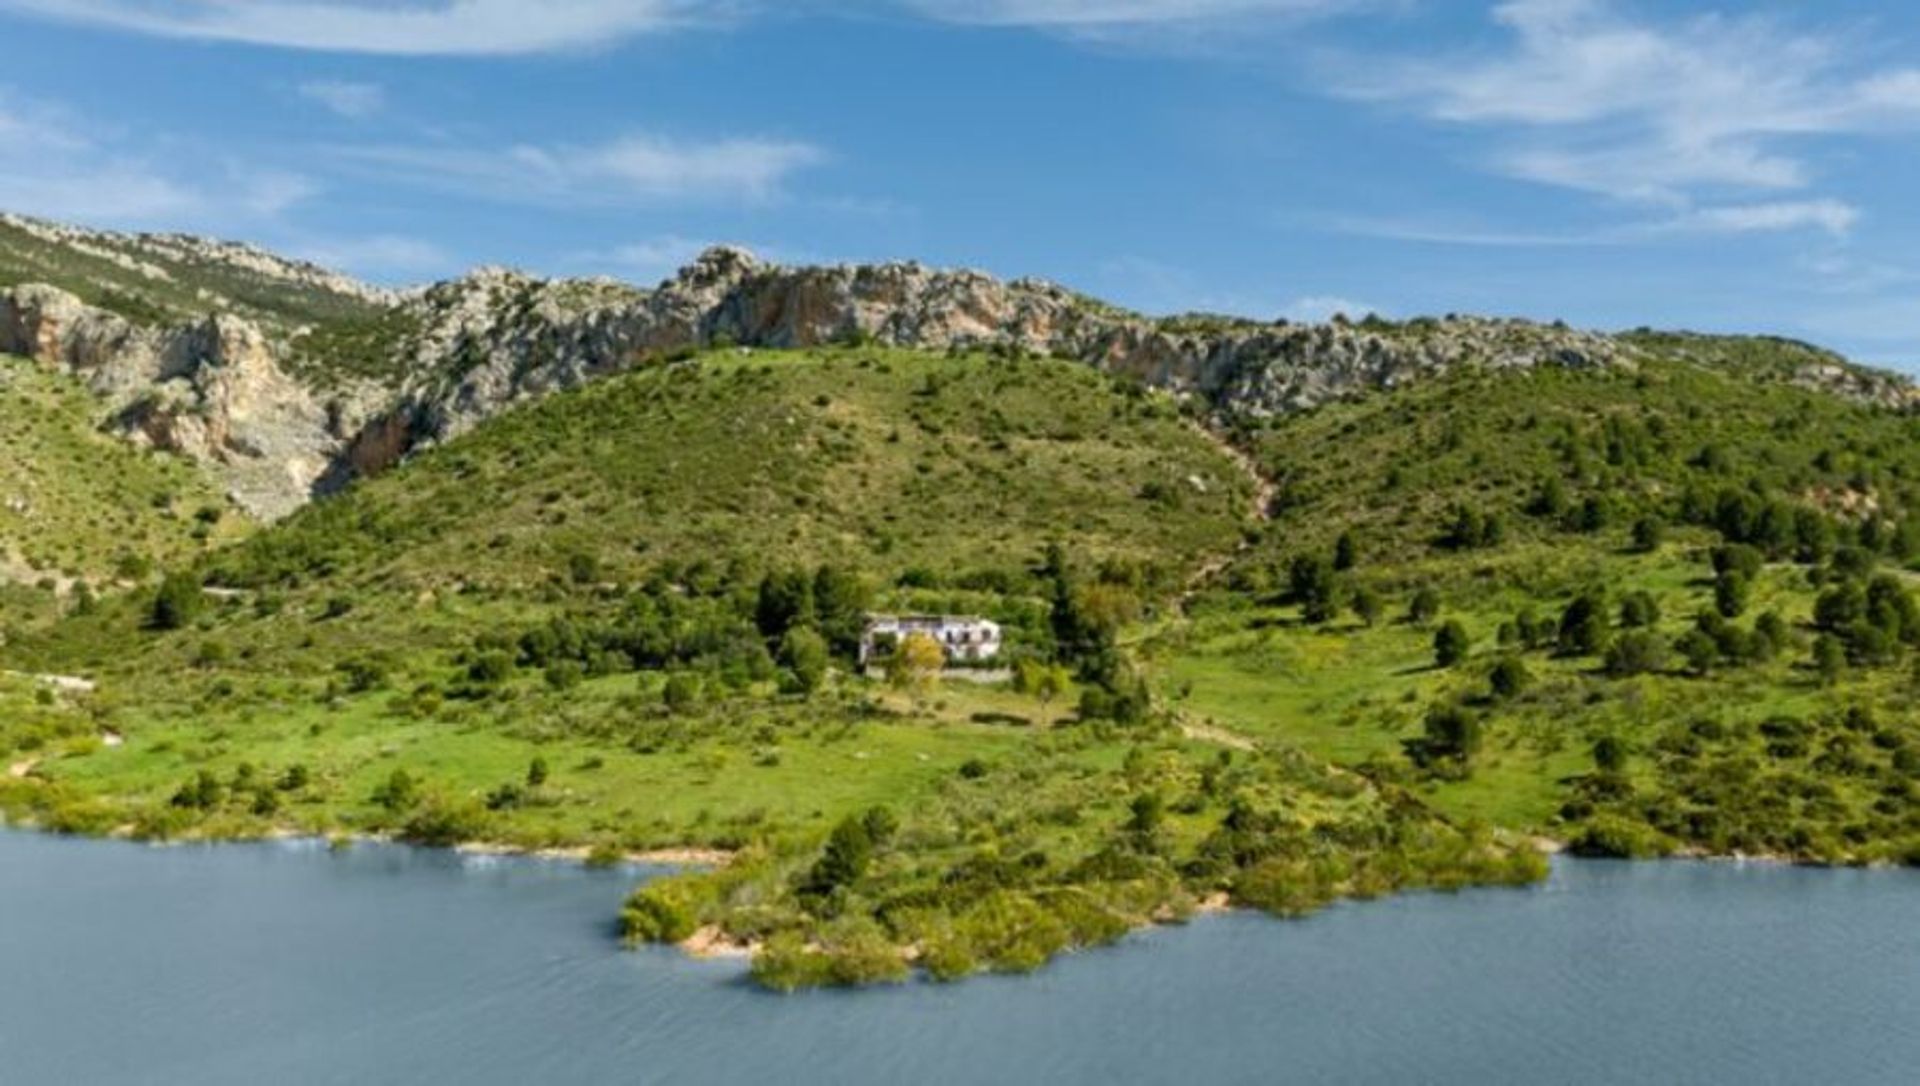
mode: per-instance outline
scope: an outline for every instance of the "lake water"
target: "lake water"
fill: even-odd
[[[1231,914],[1146,934],[1024,977],[779,998],[750,988],[739,965],[618,949],[611,920],[635,873],[373,846],[336,854],[306,843],[161,849],[0,832],[0,1083],[1206,1083],[1910,1083],[1920,1080],[1920,874],[1705,864],[1562,863],[1539,889],[1413,896],[1339,907],[1300,923]]]

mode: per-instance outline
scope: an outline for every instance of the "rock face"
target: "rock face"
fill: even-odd
[[[1053,284],[1031,280],[1004,282],[970,271],[935,271],[916,264],[794,268],[766,266],[741,250],[718,247],[653,292],[606,296],[597,305],[577,305],[579,284],[541,282],[498,271],[435,287],[417,300],[434,354],[457,364],[407,388],[426,438],[456,434],[510,402],[579,383],[677,348],[729,344],[746,347],[793,348],[857,341],[932,349],[1000,345],[1070,358],[1162,388],[1204,397],[1224,416],[1262,416],[1301,408],[1459,366],[1612,365],[1632,354],[1607,337],[1523,322],[1459,318],[1377,332],[1342,325],[1261,324],[1242,321],[1155,321],[1113,310]]]
[[[130,437],[204,461],[224,478],[237,502],[266,519],[284,515],[319,493],[393,464],[415,448],[459,434],[511,405],[698,347],[786,348],[865,342],[932,349],[998,347],[1065,357],[1200,400],[1222,421],[1258,419],[1468,366],[1495,368],[1633,366],[1641,353],[1634,341],[1522,321],[1460,317],[1377,325],[1264,323],[1207,316],[1149,320],[1035,279],[1004,282],[975,272],[933,270],[915,263],[791,268],[767,265],[740,249],[714,248],[654,290],[602,280],[542,280],[495,268],[382,301],[411,332],[389,344],[391,379],[357,379],[344,394],[334,383],[299,380],[303,328],[257,324],[227,313],[168,327],[141,326],[47,286],[20,286],[0,294],[0,349],[65,369],[91,384],[111,408],[110,425]],[[1920,397],[1905,379],[1860,369],[1811,348],[1790,379],[1862,402],[1911,409]],[[247,271],[309,277],[336,297],[352,289],[318,271],[241,248]],[[219,245],[165,237],[140,242],[187,248],[198,261],[220,259]]]
[[[129,438],[203,461],[224,478],[236,502],[263,518],[281,517],[303,503],[336,454],[339,440],[328,431],[328,414],[305,388],[284,373],[265,334],[248,320],[217,314],[198,322],[165,329],[142,328],[53,287],[28,284],[0,294],[0,350],[64,370],[88,383],[107,405],[110,426]]]

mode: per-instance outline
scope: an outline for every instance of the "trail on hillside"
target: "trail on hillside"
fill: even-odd
[[[1215,429],[1189,417],[1186,424],[1199,436],[1240,470],[1253,484],[1253,500],[1247,515],[1248,524],[1256,527],[1271,520],[1271,509],[1277,490],[1276,484],[1261,471],[1253,457]],[[1176,709],[1173,714],[1177,726],[1187,739],[1244,752],[1256,751],[1258,745],[1251,739],[1211,722],[1199,723],[1185,709]],[[1206,560],[1190,574],[1178,599],[1178,611],[1184,616],[1192,599],[1206,586],[1252,548],[1253,543],[1243,536],[1230,550]]]
[[[1231,462],[1253,483],[1254,495],[1247,519],[1251,525],[1265,524],[1271,517],[1271,509],[1277,490],[1277,485],[1262,472],[1253,457],[1217,430],[1189,417],[1186,421],[1190,429]],[[1184,612],[1191,599],[1207,584],[1224,571],[1238,558],[1251,549],[1252,543],[1243,537],[1231,550],[1207,560],[1190,574],[1179,600],[1180,609]]]

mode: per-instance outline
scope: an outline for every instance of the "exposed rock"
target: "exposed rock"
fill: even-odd
[[[764,265],[742,250],[717,247],[654,292],[607,298],[597,305],[569,305],[560,295],[580,288],[492,270],[432,288],[418,298],[426,348],[405,399],[420,411],[424,436],[443,437],[461,432],[511,402],[565,388],[677,348],[723,344],[790,349],[858,340],[931,349],[996,345],[1072,358],[1160,387],[1205,397],[1223,416],[1267,416],[1467,364],[1501,367],[1612,365],[1633,353],[1607,337],[1528,322],[1454,318],[1374,332],[1342,325],[1263,324],[1246,321],[1156,321],[1101,306],[1059,286],[1035,280],[1002,281],[971,271],[936,271],[917,264],[791,268]]]
[[[1036,279],[1003,282],[977,272],[933,270],[915,263],[791,268],[765,264],[743,249],[713,248],[653,291],[604,280],[542,280],[497,267],[396,296],[246,247],[169,235],[108,235],[7,218],[6,222],[163,278],[170,267],[221,265],[273,283],[378,302],[409,331],[375,349],[391,352],[388,384],[366,377],[328,383],[326,393],[294,377],[295,350],[302,329],[241,318],[212,305],[213,316],[161,328],[137,324],[53,287],[27,285],[0,292],[0,349],[70,371],[103,396],[112,425],[124,435],[209,463],[245,507],[264,518],[283,516],[317,493],[391,466],[418,445],[458,435],[511,405],[696,348],[718,346],[785,348],[863,342],[934,349],[989,347],[1062,356],[1200,400],[1222,421],[1263,418],[1460,368],[1631,367],[1641,355],[1635,341],[1524,321],[1458,317],[1393,324],[1293,324],[1195,316],[1150,320]],[[1920,402],[1912,383],[1811,349],[1793,372],[1777,376],[1857,401],[1902,409]]]
[[[274,348],[256,325],[223,313],[194,323],[166,329],[141,328],[55,288],[28,284],[0,294],[0,349],[73,374],[101,394],[111,427],[128,437],[208,463],[222,477],[236,501],[256,515],[272,519],[297,509],[337,455],[339,442],[328,430],[328,415],[305,388],[281,371]]]

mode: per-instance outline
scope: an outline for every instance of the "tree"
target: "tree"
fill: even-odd
[[[1636,520],[1631,530],[1633,548],[1642,553],[1650,553],[1659,549],[1665,541],[1665,524],[1656,517],[1646,516]]]
[[[945,653],[939,643],[928,634],[915,632],[905,637],[887,660],[888,681],[897,688],[921,690],[933,683],[945,663]]]
[[[760,583],[755,605],[755,622],[762,634],[770,642],[783,636],[790,627],[800,624],[813,625],[816,620],[813,580],[801,571],[780,571],[767,574]]]
[[[530,761],[526,775],[526,782],[529,787],[537,788],[545,784],[549,776],[549,767],[544,757],[536,756]]]
[[[1719,614],[1727,618],[1735,618],[1744,613],[1751,595],[1750,581],[1744,574],[1730,570],[1718,576],[1715,582],[1715,607]]]
[[[1424,752],[1431,759],[1469,759],[1479,748],[1482,741],[1481,723],[1476,715],[1457,705],[1438,705],[1429,710],[1424,723]]]
[[[1449,620],[1436,631],[1433,641],[1436,667],[1450,668],[1465,660],[1471,651],[1471,639],[1464,627],[1456,620]]]
[[[1490,689],[1495,698],[1503,700],[1517,696],[1525,691],[1532,681],[1532,676],[1521,659],[1516,656],[1503,656],[1494,666],[1489,674]]]
[[[1656,626],[1660,619],[1660,609],[1657,601],[1648,591],[1635,591],[1622,598],[1619,611],[1619,625],[1624,628],[1646,628]]]
[[[1687,662],[1689,669],[1696,675],[1703,676],[1709,673],[1718,660],[1719,652],[1717,643],[1710,635],[1699,629],[1694,629],[1681,636],[1675,645]]]
[[[1303,616],[1307,622],[1317,624],[1329,621],[1334,615],[1336,583],[1332,566],[1318,555],[1299,555],[1292,560],[1289,570],[1290,597],[1302,608]]]
[[[1814,641],[1812,656],[1813,666],[1823,685],[1833,686],[1844,676],[1847,664],[1846,650],[1839,638],[1831,634],[1823,634]]]
[[[170,573],[165,577],[154,598],[150,612],[150,625],[154,630],[168,631],[181,629],[189,625],[198,617],[204,602],[204,593],[198,579],[182,573]]]
[[[1424,626],[1440,614],[1441,602],[1437,593],[1430,588],[1420,588],[1411,598],[1408,611],[1408,621],[1415,625]]]
[[[1629,750],[1627,744],[1617,736],[1609,735],[1601,738],[1594,744],[1593,753],[1596,765],[1600,770],[1610,773],[1619,773],[1626,768],[1629,758]]]
[[[514,668],[513,658],[505,651],[491,650],[477,653],[468,664],[468,677],[471,682],[483,686],[495,686],[507,680],[512,675]]]
[[[1575,598],[1564,611],[1559,626],[1559,645],[1562,651],[1571,655],[1596,655],[1605,648],[1609,630],[1604,598],[1598,592],[1586,592]]]
[[[1143,792],[1133,798],[1129,805],[1130,815],[1127,827],[1129,832],[1141,838],[1150,838],[1159,828],[1164,820],[1165,803],[1158,792]]]
[[[856,573],[830,565],[822,565],[815,574],[812,589],[819,634],[826,639],[829,652],[848,658],[856,657],[873,599],[873,588]]]
[[[418,781],[404,768],[396,768],[382,784],[376,788],[372,798],[374,802],[390,811],[399,812],[412,807],[418,802],[421,789]]]
[[[1351,599],[1351,605],[1358,618],[1368,627],[1375,626],[1384,613],[1384,602],[1378,592],[1364,585],[1354,588]]]
[[[1613,639],[1605,651],[1604,667],[1608,674],[1620,677],[1644,674],[1659,671],[1666,665],[1668,645],[1659,635],[1647,630],[1633,630]]]
[[[1358,563],[1358,545],[1351,531],[1343,531],[1336,541],[1333,556],[1333,569],[1338,572],[1351,571]]]
[[[798,687],[802,692],[811,693],[819,689],[824,681],[830,665],[830,653],[827,639],[810,627],[797,626],[788,630],[782,640],[780,654],[781,660],[792,674]]]
[[[837,824],[830,835],[821,855],[808,872],[800,889],[803,893],[821,896],[829,895],[837,888],[853,884],[865,873],[871,862],[873,850],[873,842],[863,818],[849,817]]]
[[[1497,546],[1504,538],[1504,525],[1497,514],[1483,514],[1472,507],[1463,504],[1455,507],[1448,525],[1441,537],[1441,545],[1456,550]]]

